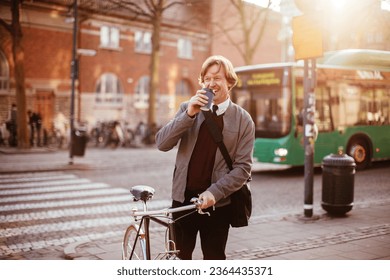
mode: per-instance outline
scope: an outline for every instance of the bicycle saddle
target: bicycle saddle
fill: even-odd
[[[134,198],[133,199],[134,201],[138,201],[141,200],[145,202],[153,197],[154,193],[155,193],[155,189],[149,186],[143,185],[136,185],[138,186],[133,186],[130,191]]]

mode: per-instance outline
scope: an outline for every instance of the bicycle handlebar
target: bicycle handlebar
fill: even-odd
[[[203,202],[198,198],[194,197],[189,201],[193,204],[178,207],[174,208],[167,208],[159,210],[146,211],[142,211],[138,212],[138,209],[133,209],[131,215],[131,216],[135,217],[148,216],[163,215],[167,216],[168,214],[173,213],[180,212],[188,210],[197,209],[198,213],[201,214],[206,214],[210,215],[211,214],[207,212],[203,212],[200,206]]]

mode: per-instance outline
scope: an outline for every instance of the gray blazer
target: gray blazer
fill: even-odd
[[[229,195],[240,188],[247,180],[250,176],[253,157],[253,153],[255,129],[254,124],[248,112],[236,104],[229,100],[229,105],[224,115],[223,140],[233,162],[233,170],[230,171],[219,149],[217,149],[215,161],[212,176],[212,183],[208,189],[214,196],[216,200],[216,206],[222,206],[230,203]],[[175,117],[156,134],[156,143],[159,150],[164,151],[168,151],[173,148],[180,142],[178,149],[173,179],[172,194],[172,199],[180,202],[184,202],[184,195],[186,187],[188,166],[197,138],[198,133],[205,116],[201,113],[197,114],[194,118],[189,117],[186,112],[188,106],[188,102],[183,102]]]

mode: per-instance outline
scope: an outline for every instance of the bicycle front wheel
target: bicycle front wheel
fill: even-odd
[[[147,260],[146,247],[145,235],[141,229],[138,234],[138,231],[139,227],[135,224],[131,224],[127,229],[125,233],[124,238],[122,250],[122,259],[125,260]]]

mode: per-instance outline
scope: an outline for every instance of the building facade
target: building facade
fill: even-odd
[[[151,41],[152,27],[147,21],[124,16],[84,12],[80,5],[77,41],[79,67],[75,95],[75,117],[77,121],[93,126],[98,122],[113,121],[127,122],[133,128],[140,122],[146,122],[147,118],[151,54]],[[68,125],[71,97],[71,70],[73,35],[72,13],[71,6],[60,5],[63,1],[25,1],[21,15],[23,37],[26,97],[27,101],[27,109],[42,114],[43,127],[50,131],[59,121]],[[203,13],[202,18],[198,18],[198,6],[178,5],[166,12],[161,29],[159,82],[156,111],[158,125],[162,125],[174,115],[180,102],[189,98],[199,85],[197,79],[202,62],[210,55],[209,13]],[[13,81],[12,46],[11,38],[4,29],[0,28],[0,51],[1,69],[0,92],[0,120],[5,121],[8,117],[8,112],[11,104],[15,102],[15,85]],[[1,18],[11,22],[10,8],[6,5],[0,5]],[[203,1],[202,8],[209,12],[209,1]],[[56,2],[60,4],[46,3]]]

